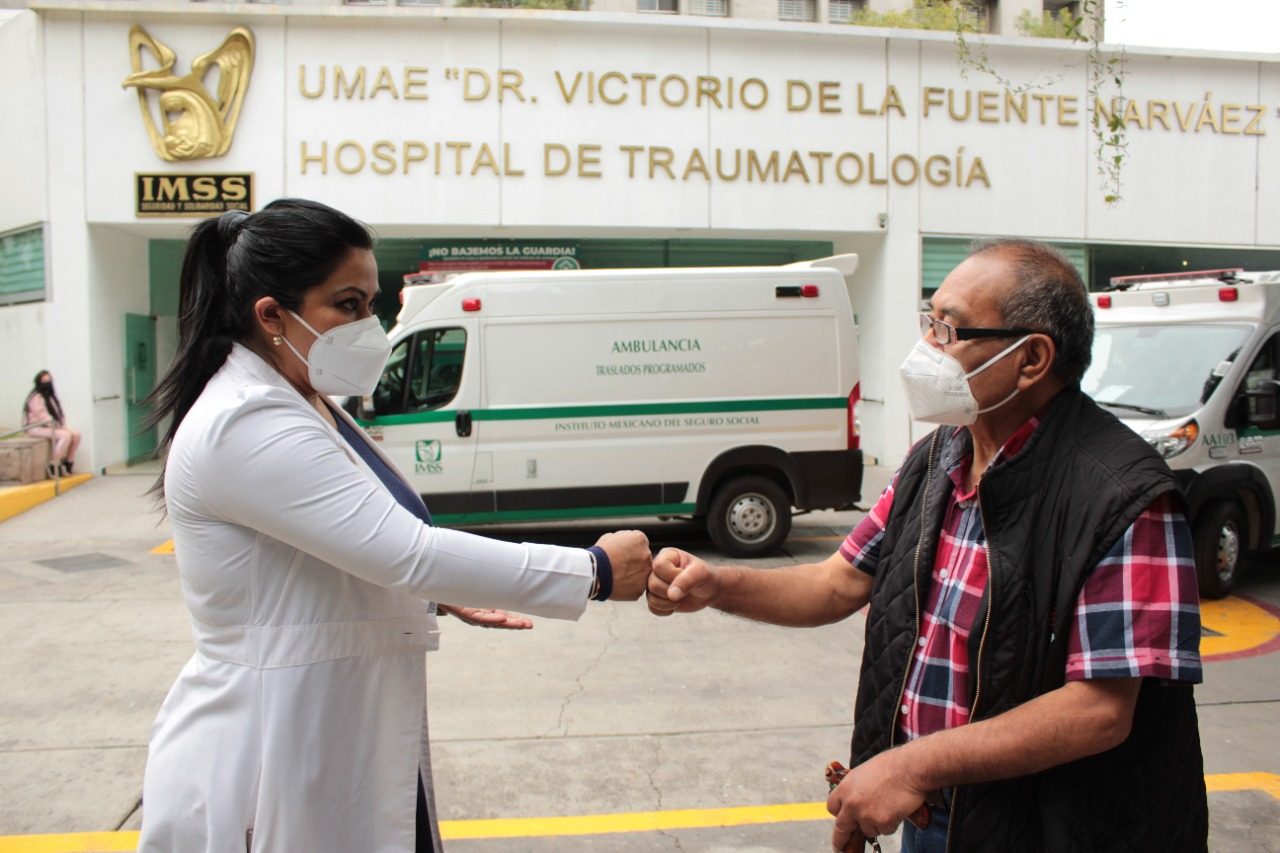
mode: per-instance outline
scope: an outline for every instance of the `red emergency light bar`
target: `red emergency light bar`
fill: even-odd
[[[1174,282],[1183,280],[1208,278],[1215,279],[1242,272],[1244,267],[1156,274],[1135,275],[1111,277],[1110,282],[1112,289],[1122,289],[1138,284],[1157,282]]]
[[[1219,302],[1236,302],[1239,298],[1239,289],[1234,286],[1223,286],[1218,289],[1217,294]],[[1167,292],[1160,291],[1152,293],[1152,303],[1158,307],[1163,307],[1169,304],[1169,296]],[[1112,307],[1113,301],[1111,294],[1101,294],[1096,296],[1096,306],[1100,309],[1108,309]]]

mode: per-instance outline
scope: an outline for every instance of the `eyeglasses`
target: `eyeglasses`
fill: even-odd
[[[1037,334],[1036,330],[1024,328],[996,328],[956,327],[944,321],[933,318],[929,313],[920,312],[919,319],[922,337],[927,335],[931,329],[937,343],[944,346],[953,342],[971,339],[1011,337],[1030,334]]]

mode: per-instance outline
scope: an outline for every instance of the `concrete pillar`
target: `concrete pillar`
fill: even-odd
[[[76,460],[78,471],[97,471],[103,456],[96,427],[100,414],[92,381],[92,342],[93,327],[84,167],[86,138],[84,93],[87,70],[83,62],[83,25],[81,15],[44,14],[43,44],[45,101],[49,110],[56,110],[56,130],[48,137],[48,215],[46,253],[49,297],[46,302],[45,368],[52,372],[69,423],[82,431],[83,439]]]

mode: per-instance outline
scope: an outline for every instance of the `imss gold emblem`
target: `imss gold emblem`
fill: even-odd
[[[174,74],[176,55],[172,49],[150,36],[143,27],[136,25],[130,29],[129,46],[133,72],[124,79],[123,87],[136,87],[144,123],[156,154],[168,161],[185,161],[222,156],[229,149],[253,68],[255,42],[252,33],[244,27],[235,27],[219,47],[194,59],[189,74]],[[143,52],[148,50],[158,63],[158,67],[143,69]],[[216,68],[218,72],[215,91],[211,93],[206,85],[208,74]],[[158,99],[159,124],[153,116],[152,103]]]

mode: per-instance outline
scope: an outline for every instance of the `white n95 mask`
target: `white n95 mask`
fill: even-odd
[[[967,374],[958,360],[920,338],[899,368],[912,417],[916,420],[946,425],[967,426],[975,422],[978,415],[1003,406],[1018,393],[1017,387],[1001,401],[985,408],[980,408],[971,391],[969,380],[1006,356],[1027,340],[1029,336],[1024,336]]]
[[[320,334],[295,312],[288,312],[316,337],[306,358],[284,337],[285,344],[307,366],[310,384],[318,392],[330,395],[368,395],[372,393],[381,377],[391,350],[391,344],[377,317],[373,316],[354,322],[336,326]]]

